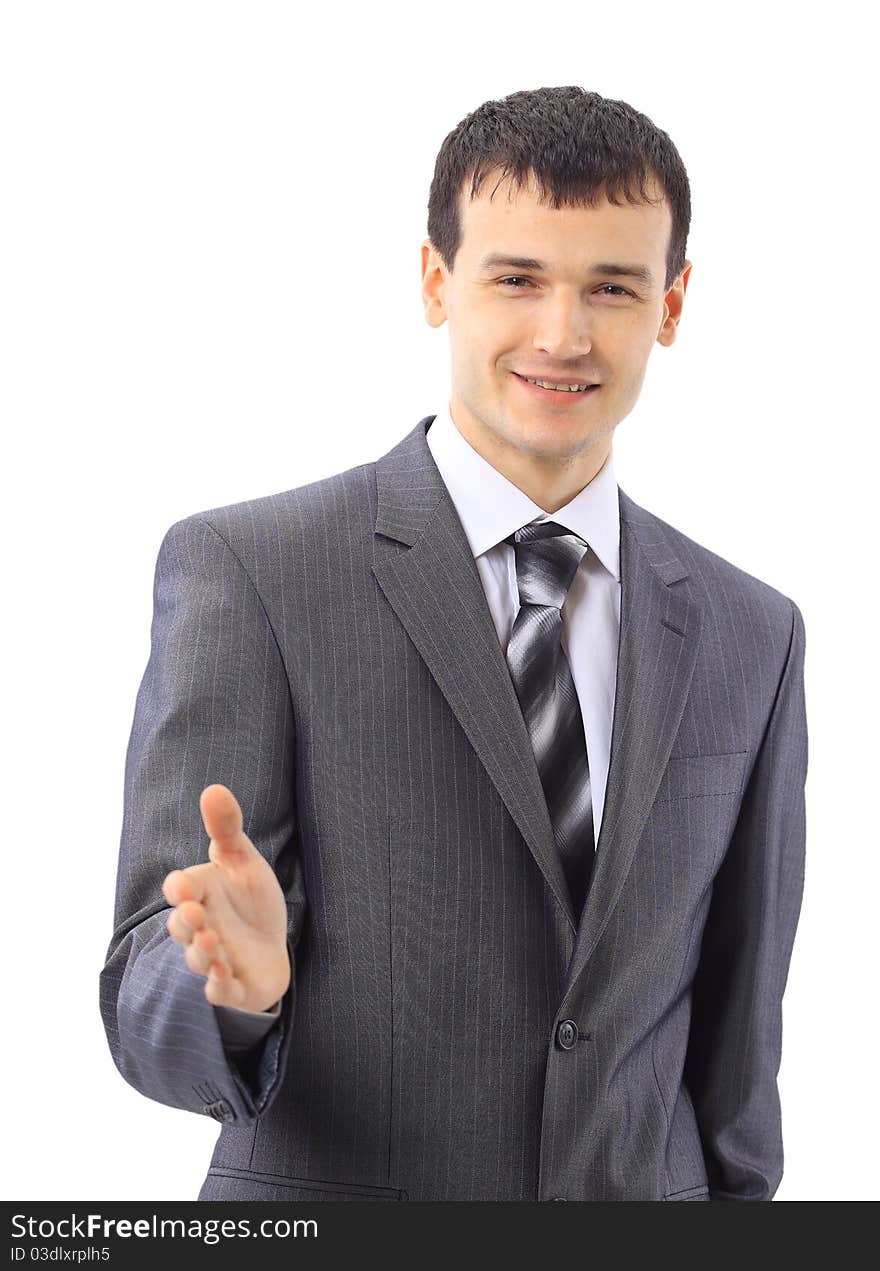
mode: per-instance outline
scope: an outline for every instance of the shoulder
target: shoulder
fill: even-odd
[[[167,532],[166,537],[216,535],[237,555],[251,557],[256,553],[296,542],[316,542],[329,540],[343,532],[352,533],[363,527],[372,533],[376,515],[375,462],[368,462],[298,487],[235,503],[198,510],[174,523]]]

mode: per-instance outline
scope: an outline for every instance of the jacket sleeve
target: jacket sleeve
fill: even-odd
[[[722,864],[716,875],[693,987],[692,1012],[684,1079],[694,1105],[706,1163],[710,1200],[771,1200],[784,1173],[781,1112],[777,1082],[782,1046],[782,1003],[803,893],[805,862],[805,788],[808,754],[804,683],[805,632],[801,611],[793,604],[790,643],[777,693],[744,793],[736,826]]]
[[[239,1055],[248,1053],[255,1049],[268,1033],[282,1012],[280,1000],[270,1011],[256,1012],[239,1008],[216,1006],[214,1008],[224,1049],[228,1055]]]
[[[279,648],[254,583],[220,533],[197,514],[172,525],[161,542],[155,572],[150,656],[137,695],[125,765],[123,818],[116,888],[115,927],[100,980],[100,1008],[113,1060],[124,1078],[141,1093],[164,1104],[206,1114],[222,1122],[252,1123],[268,1108],[282,1084],[295,1006],[295,952],[306,905],[296,834],[294,799],[294,717],[290,686]],[[282,1001],[280,1017],[248,1064],[237,1064],[234,1051],[225,1049],[217,1012],[204,995],[205,978],[188,970],[182,949],[166,932],[169,908],[160,887],[168,871],[207,861],[208,838],[199,809],[200,791],[214,782],[229,786],[242,808],[245,832],[274,868],[288,901],[288,943],[294,982]]]

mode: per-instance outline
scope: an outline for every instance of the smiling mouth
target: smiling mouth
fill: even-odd
[[[543,394],[544,396],[562,398],[585,396],[596,390],[601,385],[597,384],[579,384],[575,381],[564,382],[548,381],[537,382],[516,372],[510,372],[521,382],[536,394]]]

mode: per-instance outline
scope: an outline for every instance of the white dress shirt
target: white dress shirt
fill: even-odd
[[[615,693],[620,617],[620,528],[618,494],[611,452],[599,473],[563,507],[550,515],[481,456],[459,432],[447,408],[439,412],[426,433],[427,444],[458,515],[474,557],[501,647],[505,651],[519,606],[514,548],[503,540],[525,524],[552,520],[579,535],[589,546],[577,569],[562,608],[562,643],[580,703],[590,771],[595,840],[599,838],[608,774]],[[270,1012],[257,1013],[233,1008],[215,1008],[224,1045],[232,1054],[250,1048],[266,1033],[280,1012],[278,1005]]]
[[[611,452],[598,475],[563,507],[549,515],[473,449],[456,427],[448,409],[439,413],[427,431],[426,441],[452,500],[473,553],[502,650],[506,648],[519,605],[514,548],[502,540],[531,521],[553,521],[578,534],[589,546],[574,576],[562,609],[562,646],[570,666],[581,709],[588,754],[596,842],[599,836],[609,764],[620,621],[619,506]]]

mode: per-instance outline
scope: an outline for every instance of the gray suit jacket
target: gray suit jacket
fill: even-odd
[[[427,416],[382,458],[298,489],[192,515],[169,528],[157,556],[150,658],[138,692],[127,757],[115,927],[101,981],[101,1009],[114,1061],[127,1081],[153,1100],[216,1117],[222,1125],[201,1199],[551,1200],[768,1200],[775,1194],[784,1168],[778,1091],[783,997],[803,891],[807,754],[803,616],[790,599],[687,538],[619,492],[621,523],[621,623],[610,771],[592,886],[579,924],[571,909],[531,745],[469,545],[426,443]],[[165,928],[164,874],[207,858],[198,795],[213,781],[230,786],[243,808],[245,830],[274,867],[287,896],[294,987],[252,1063],[228,1058],[213,1009]]]

